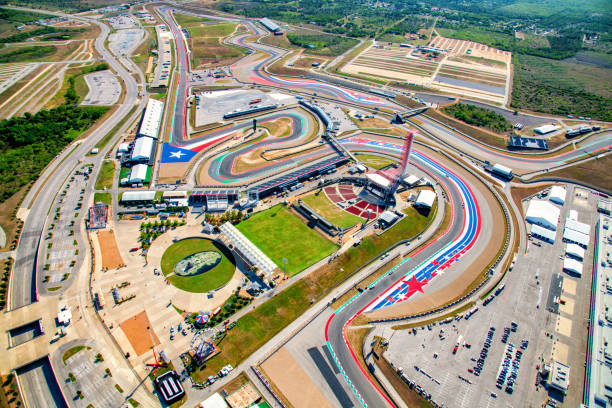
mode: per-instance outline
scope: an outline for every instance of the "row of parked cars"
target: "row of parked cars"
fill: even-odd
[[[495,328],[491,326],[487,334],[487,337],[481,350],[479,359],[477,360],[473,358],[471,359],[476,361],[476,365],[472,368],[468,369],[468,372],[470,372],[477,376],[479,376],[482,369],[485,361],[488,355],[489,349],[490,349],[495,329]]]

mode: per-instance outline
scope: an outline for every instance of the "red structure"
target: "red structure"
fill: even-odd
[[[416,135],[416,130],[412,129],[408,131],[405,139],[402,153],[398,167],[384,171],[379,171],[378,173],[390,181],[392,186],[391,191],[395,191],[400,179],[406,176],[407,167],[412,144],[415,133]]]

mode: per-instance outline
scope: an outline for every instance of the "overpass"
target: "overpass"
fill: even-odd
[[[393,116],[392,122],[395,123],[403,124],[409,117],[422,113],[428,109],[430,108],[426,106],[422,107],[420,107],[400,112],[395,112]]]

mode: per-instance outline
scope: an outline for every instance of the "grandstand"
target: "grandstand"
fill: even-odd
[[[518,136],[510,136],[508,146],[514,149],[526,149],[547,150],[549,149],[547,141],[543,139],[533,138],[529,138]]]
[[[108,205],[101,203],[97,203],[93,205],[95,206],[89,208],[89,212],[87,222],[87,229],[102,229],[106,227],[108,214]]]

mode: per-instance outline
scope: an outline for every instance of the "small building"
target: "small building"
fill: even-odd
[[[208,398],[200,403],[199,406],[201,408],[229,408],[229,406],[224,399],[219,393],[215,393]]]
[[[551,244],[554,243],[556,234],[555,232],[532,223],[530,233],[532,237],[551,243]]]
[[[433,205],[436,198],[436,194],[434,191],[430,190],[421,190],[418,195],[416,200],[414,204],[415,207],[424,208],[432,208]]]
[[[585,250],[581,247],[578,245],[571,243],[567,243],[565,252],[566,256],[569,256],[577,259],[581,261],[584,259],[585,254]]]
[[[513,171],[509,168],[500,164],[493,164],[495,165],[490,166],[492,165],[485,166],[485,169],[495,175],[507,180],[512,180],[513,176]]]
[[[387,228],[394,224],[399,218],[399,215],[391,211],[384,211],[379,217],[379,222],[383,228]]]
[[[573,243],[578,245],[583,248],[587,248],[590,240],[590,236],[574,230],[565,227],[563,237],[563,241],[567,243]]]
[[[564,394],[568,391],[569,385],[570,367],[564,364],[554,360],[549,381],[549,386],[560,391]]]
[[[413,187],[417,185],[421,180],[422,179],[415,175],[413,175],[411,174],[403,179],[404,184],[405,184],[409,187]]]
[[[154,140],[149,137],[141,137],[135,140],[134,146],[131,157],[131,160],[135,162],[148,162],[151,158],[153,147]]]
[[[612,204],[610,201],[606,201],[599,199],[601,200],[598,200],[597,210],[598,212],[609,216],[612,212]]]
[[[131,168],[129,179],[129,183],[133,184],[142,183],[147,181],[147,174],[149,167],[147,164],[137,164]]]
[[[367,178],[369,182],[380,188],[385,189],[389,188],[391,184],[391,181],[383,176],[377,173],[368,173],[370,174],[366,174],[366,179]]]
[[[550,191],[549,200],[555,203],[560,205],[564,205],[567,191],[566,193],[566,189],[560,186],[556,185],[552,187]]]
[[[155,191],[129,191],[123,193],[120,200],[122,204],[129,203],[135,203],[140,204],[146,202],[151,202],[155,200]]]
[[[280,31],[280,27],[275,23],[269,19],[267,18],[261,18],[259,21],[262,25],[272,33],[276,33]]]
[[[117,151],[119,153],[125,153],[129,151],[129,143],[125,142],[120,144],[119,145]]]
[[[551,124],[549,125],[544,125],[534,129],[534,132],[537,134],[543,135],[551,133],[556,131],[560,129],[558,127]]]
[[[71,308],[66,306],[62,308],[61,308],[58,314],[57,319],[57,320],[60,325],[67,326],[71,323],[72,317]]]
[[[572,258],[565,258],[564,261],[563,266],[563,270],[567,272],[572,273],[579,276],[582,276],[583,266],[582,262],[580,262]]]
[[[535,199],[530,201],[526,215],[526,221],[532,224],[539,225],[552,231],[556,231],[560,215],[560,209],[553,205],[548,201],[536,200]]]

